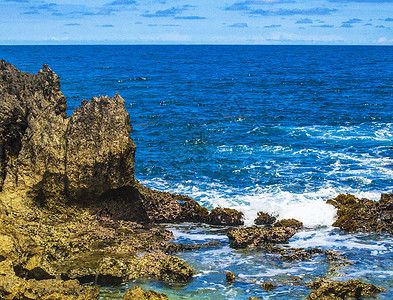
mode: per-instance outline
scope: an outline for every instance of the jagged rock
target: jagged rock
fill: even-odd
[[[193,251],[201,249],[218,247],[222,245],[222,243],[215,241],[209,241],[211,242],[192,244],[184,244],[168,243],[168,245],[165,250],[166,253],[172,253],[188,251]]]
[[[234,273],[229,271],[227,271],[226,274],[226,279],[227,283],[232,284],[236,279],[236,277]]]
[[[169,299],[165,294],[159,293],[156,292],[151,290],[147,291],[145,291],[138,286],[136,286],[136,287],[132,289],[128,289],[126,293],[123,297],[122,299],[125,300],[169,300]]]
[[[98,214],[116,219],[121,219],[140,222],[189,221],[208,222],[208,211],[189,197],[151,190],[138,183],[134,177],[135,145],[130,136],[131,127],[129,115],[125,108],[125,101],[117,93],[113,98],[105,96],[93,97],[90,101],[84,100],[68,119],[66,115],[66,97],[61,93],[59,77],[46,65],[35,75],[23,72],[2,60],[0,64],[0,189],[9,192],[27,191],[28,198],[43,206],[53,206],[56,210],[59,203],[74,203],[95,208]],[[9,201],[6,206],[15,205]]]
[[[270,214],[260,211],[262,212],[258,212],[257,217],[254,221],[255,224],[258,225],[270,225],[274,223],[276,221],[276,217],[270,215]]]
[[[293,228],[297,230],[303,228],[303,223],[295,219],[283,219],[278,221],[273,224],[274,227],[289,227]]]
[[[243,219],[244,215],[243,213],[238,211],[234,209],[224,208],[218,207],[211,210],[209,217],[209,223],[213,225],[219,225],[234,226],[243,225],[244,223]]]
[[[330,281],[324,278],[321,278],[307,285],[307,286],[313,290],[310,294],[307,299],[314,300],[314,299],[331,300],[339,299],[343,300],[348,299],[359,299],[366,296],[372,296],[379,293],[384,291],[384,289],[377,287],[372,284],[364,283],[359,280],[350,280],[346,282],[338,282]]]
[[[363,198],[359,199],[349,193],[348,195],[340,194],[336,198],[327,200],[327,203],[332,205],[337,208],[337,219],[332,225],[339,228],[346,232],[355,232],[359,231],[366,232],[376,232],[393,234],[393,194],[382,194],[379,202]]]
[[[21,151],[24,151],[22,139],[25,143],[32,135],[32,131],[27,129],[35,122],[43,118],[50,118],[56,125],[61,126],[65,122],[66,116],[66,98],[60,91],[60,84],[59,77],[46,65],[39,71],[37,75],[21,72],[11,64],[1,60],[0,63],[0,191],[2,190],[6,177],[8,177],[8,187],[12,187],[16,185],[17,174],[21,175],[19,185],[25,185],[30,186],[36,184],[39,179],[29,176],[30,167],[35,171],[34,165],[24,165],[18,158]],[[57,139],[52,139],[53,134],[58,135],[50,128],[45,128],[49,130],[47,134],[41,133],[40,137],[44,143],[52,143],[61,151],[64,146],[62,142],[57,143]],[[56,160],[49,165],[48,163],[49,170],[55,169],[59,167]],[[48,155],[48,159],[52,158]]]
[[[227,235],[230,241],[230,246],[234,248],[252,248],[260,246],[265,246],[270,244],[281,243],[287,243],[292,236],[296,233],[296,229],[289,227],[284,227],[266,228],[262,227],[252,226],[253,227],[237,228],[233,229],[228,232]]]
[[[66,147],[65,159],[66,163],[66,178],[67,182],[66,189],[67,196],[76,199],[81,199],[94,197],[98,197],[108,190],[113,190],[125,186],[131,186],[135,183],[134,173],[135,145],[130,136],[131,129],[130,118],[128,113],[125,108],[125,100],[117,94],[113,98],[100,96],[99,98],[94,97],[89,101],[82,101],[81,107],[76,108],[69,120],[65,135]]]
[[[319,255],[324,254],[330,262],[331,253],[327,251],[317,248],[306,249],[302,248],[283,248],[271,246],[270,246],[266,248],[265,249],[270,253],[278,254],[280,255],[280,259],[286,261],[304,261],[309,260],[311,259],[313,255]]]
[[[27,280],[18,276],[14,271],[11,261],[7,260],[0,263],[0,298],[5,300],[10,299],[30,299],[35,300],[41,299],[78,300],[84,299],[88,300],[93,299],[98,299],[99,291],[95,288],[87,286],[81,286],[77,280],[71,280],[65,281],[57,279],[43,279],[39,280],[33,279]]]
[[[175,195],[176,198],[181,207],[182,211],[181,215],[178,221],[193,222],[209,223],[210,218],[209,215],[209,210],[206,208],[199,205],[196,201],[191,198],[187,196],[181,195]]]

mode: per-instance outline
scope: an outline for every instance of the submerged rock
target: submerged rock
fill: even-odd
[[[262,212],[258,212],[257,217],[254,221],[255,224],[258,225],[270,225],[274,223],[276,221],[276,217],[270,215],[270,214],[260,211]]]
[[[233,229],[228,232],[227,235],[230,241],[230,246],[233,248],[251,248],[265,246],[272,244],[281,243],[287,243],[292,236],[296,233],[296,229],[289,227],[284,227],[266,228],[262,227],[252,226],[253,227],[237,228]]]
[[[122,300],[169,300],[169,298],[164,294],[158,293],[154,291],[150,290],[149,291],[145,291],[138,286],[136,286],[136,287],[132,289],[128,289],[126,293],[123,297]]]
[[[346,232],[355,232],[359,231],[366,232],[373,232],[393,234],[393,194],[382,194],[380,201],[375,201],[363,198],[359,199],[350,194],[346,195],[340,193],[336,198],[328,200],[327,203],[332,205],[337,208],[337,219],[332,225],[339,228]]]
[[[266,282],[263,282],[261,286],[262,286],[262,288],[266,291],[271,291],[277,288],[278,287],[272,284],[273,283],[268,282],[264,281]]]
[[[233,272],[227,271],[226,274],[226,280],[228,284],[233,284],[231,283],[235,282],[236,278],[235,274]]]
[[[341,299],[343,300],[348,299],[359,299],[362,297],[372,296],[379,293],[383,292],[384,288],[380,288],[368,283],[364,283],[359,280],[350,280],[346,282],[340,282],[330,281],[326,279],[322,278],[315,281],[307,285],[307,286],[313,290],[307,299],[313,300],[316,299],[324,299],[328,300]]]

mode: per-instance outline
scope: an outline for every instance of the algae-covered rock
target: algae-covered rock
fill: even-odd
[[[297,230],[302,228],[303,227],[303,223],[295,219],[283,219],[278,221],[273,224],[274,227],[289,227],[293,228]]]
[[[270,214],[260,211],[262,212],[258,212],[257,217],[254,221],[255,224],[258,225],[270,225],[274,223],[276,221],[276,217],[270,215]]]
[[[346,232],[355,232],[359,231],[366,232],[376,232],[393,234],[393,194],[382,194],[380,201],[375,201],[363,198],[359,199],[349,193],[348,195],[340,194],[336,198],[327,200],[327,203],[332,205],[337,208],[337,215],[336,220],[333,224],[333,226],[338,227]]]
[[[243,225],[244,223],[244,219],[243,221],[244,214],[234,209],[218,207],[212,210],[211,210],[209,218],[209,223],[213,225],[221,225],[234,226]]]
[[[58,279],[43,279],[39,280],[33,279],[26,279],[19,277],[15,271],[11,261],[7,260],[0,263],[0,299],[8,300],[9,299],[26,299],[37,300],[41,299],[78,300],[87,299],[85,300],[98,299],[99,292],[98,289],[88,286],[81,286],[77,280],[71,280],[65,281]]]
[[[138,286],[136,286],[136,287],[132,289],[128,289],[126,293],[123,297],[122,299],[125,300],[169,300],[169,299],[165,294],[159,293],[156,292],[151,290],[147,291],[145,291]]]
[[[236,280],[236,277],[234,273],[229,271],[226,271],[226,279],[227,283],[231,284],[232,283]]]
[[[362,297],[372,296],[376,294],[380,293],[384,291],[384,289],[368,283],[364,283],[359,280],[351,280],[344,282],[340,282],[330,281],[326,279],[322,278],[315,281],[307,285],[307,286],[313,290],[310,294],[307,299],[313,300],[315,299],[328,300],[343,299],[341,300],[350,299],[359,299]]]
[[[271,291],[277,288],[278,287],[272,284],[273,283],[268,282],[264,281],[266,282],[263,282],[261,286],[262,286],[262,288],[266,291]]]
[[[236,228],[231,230],[226,234],[229,238],[230,242],[230,246],[234,248],[252,248],[260,246],[265,246],[270,244],[283,243],[287,243],[292,236],[296,233],[296,229],[289,227],[282,227],[266,228],[262,227],[252,226],[253,227],[240,228]]]

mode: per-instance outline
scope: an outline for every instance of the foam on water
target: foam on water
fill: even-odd
[[[267,212],[276,216],[280,219],[294,218],[303,222],[306,227],[330,226],[334,222],[336,211],[334,207],[326,204],[326,200],[336,197],[339,193],[352,193],[361,198],[366,198],[377,200],[380,196],[380,192],[374,191],[363,192],[349,188],[345,189],[339,189],[328,185],[317,190],[313,191],[306,191],[303,193],[294,193],[283,190],[281,186],[265,187],[256,187],[252,189],[244,190],[236,190],[220,183],[213,183],[192,185],[191,183],[174,185],[162,179],[155,179],[151,180],[142,180],[142,183],[152,187],[171,191],[175,193],[184,193],[196,199],[205,206],[212,207],[228,207],[237,209],[241,211],[245,214],[245,225],[252,225],[259,211]]]

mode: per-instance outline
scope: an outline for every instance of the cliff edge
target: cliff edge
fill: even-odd
[[[1,60],[0,65],[0,191],[4,193],[25,192],[23,203],[3,201],[9,209],[18,209],[18,205],[30,202],[42,206],[55,208],[60,204],[74,204],[92,209],[99,215],[115,219],[143,222],[184,221],[206,221],[205,216],[209,213],[190,198],[152,190],[141,185],[134,177],[135,144],[130,136],[131,129],[130,117],[125,108],[125,101],[118,93],[112,98],[107,96],[93,97],[90,101],[82,100],[81,106],[76,109],[68,119],[66,113],[67,104],[65,96],[60,90],[60,78],[46,65],[35,75],[20,71],[11,64]]]

